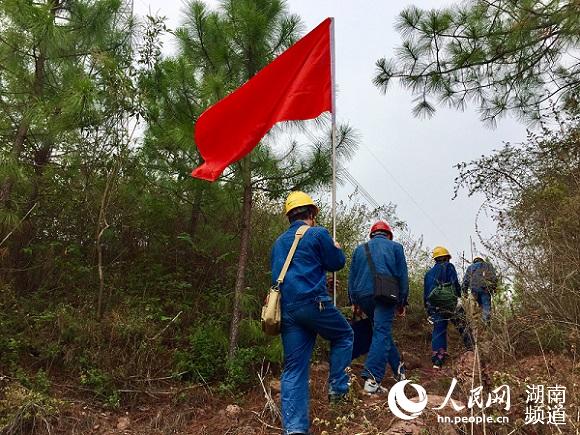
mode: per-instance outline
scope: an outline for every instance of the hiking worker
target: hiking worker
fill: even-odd
[[[472,350],[474,343],[470,327],[467,323],[465,313],[461,301],[461,289],[454,264],[450,263],[451,255],[445,247],[439,246],[434,248],[432,256],[436,264],[424,276],[424,301],[425,307],[433,324],[432,343],[432,358],[433,368],[440,369],[444,363],[447,356],[447,329],[448,321],[452,322],[459,332],[467,350]]]
[[[497,275],[492,265],[484,260],[481,256],[477,256],[473,260],[473,262],[467,269],[462,282],[462,290],[465,295],[470,289],[474,298],[482,310],[482,318],[485,323],[489,325],[491,318],[491,302],[492,296],[495,292],[497,285]]]
[[[404,315],[407,302],[409,289],[407,265],[402,245],[392,240],[393,236],[392,229],[386,221],[377,221],[371,228],[369,241],[358,246],[354,251],[349,276],[349,296],[356,309],[360,308],[373,323],[373,332],[371,344],[361,377],[365,380],[364,391],[371,394],[387,392],[380,385],[385,375],[387,362],[390,365],[397,381],[405,379],[405,369],[398,350],[393,340],[392,333],[393,320],[396,314]],[[389,301],[377,297],[376,276],[383,277],[392,286],[397,297]]]
[[[271,260],[272,279],[275,281],[282,268],[298,229],[305,225],[310,226],[298,244],[293,258],[281,287],[281,309],[282,313],[281,334],[284,353],[284,367],[281,379],[282,420],[285,434],[307,434],[309,430],[309,369],[311,357],[317,334],[330,342],[329,397],[330,402],[338,402],[345,398],[349,388],[349,377],[345,370],[351,362],[353,335],[350,325],[341,313],[332,303],[332,299],[327,292],[326,271],[334,272],[342,269],[346,263],[344,253],[325,228],[316,225],[315,219],[319,210],[310,196],[303,192],[295,191],[288,196],[285,205],[285,211],[290,223],[289,229],[279,236],[272,249]]]

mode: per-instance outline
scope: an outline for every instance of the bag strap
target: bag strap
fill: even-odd
[[[374,278],[377,274],[376,267],[373,260],[371,255],[370,248],[368,245],[368,242],[364,244],[364,246],[365,250],[369,267]]]
[[[302,225],[297,229],[293,243],[289,251],[284,264],[280,273],[277,280],[276,287],[278,290],[282,284],[286,274],[299,242],[306,232],[310,227],[309,225]]]
[[[440,279],[442,274],[444,279],[446,278],[447,262],[443,262],[442,269],[439,274],[439,276],[437,279],[437,283],[440,285],[442,285],[446,283],[446,282],[441,279]]]

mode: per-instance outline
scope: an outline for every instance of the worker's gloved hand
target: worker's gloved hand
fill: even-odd
[[[339,243],[334,239],[333,239],[335,247],[339,249],[341,249],[341,247]]]
[[[463,298],[459,297],[458,299],[457,297],[457,301],[456,310],[458,310],[462,308],[463,308]]]

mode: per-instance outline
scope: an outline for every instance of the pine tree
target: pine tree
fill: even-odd
[[[183,163],[188,160],[190,168],[201,162],[198,154],[192,156],[191,138],[192,124],[205,109],[239,87],[296,41],[302,28],[299,18],[287,12],[285,2],[278,0],[230,0],[222,2],[218,10],[210,12],[204,3],[196,1],[189,4],[184,25],[176,31],[179,42],[179,53],[176,58],[162,60],[146,85],[162,87],[149,94],[158,102],[148,116],[150,124],[147,142],[153,154],[171,150],[171,157],[167,159],[169,171],[184,171]],[[281,138],[274,132],[267,136],[250,155],[230,167],[220,180],[233,189],[241,197],[240,244],[230,336],[229,357],[233,356],[237,347],[239,323],[242,315],[242,299],[246,281],[246,270],[250,254],[251,220],[254,194],[261,191],[270,198],[279,198],[294,188],[315,188],[329,183],[331,179],[329,129],[321,122],[309,124],[319,133],[319,137],[313,137],[306,153],[300,151],[297,142],[291,143],[282,155],[274,151],[273,144]],[[185,191],[193,192],[192,204],[194,216],[207,201],[208,183],[197,180],[189,180],[191,187]],[[351,127],[341,126],[339,133],[339,155],[346,158],[356,144],[356,135]],[[275,127],[276,132],[286,127]]]
[[[562,106],[577,105],[580,91],[580,63],[575,53],[580,45],[580,20],[579,5],[576,0],[553,0],[549,1],[529,0],[471,0],[456,6],[437,10],[423,10],[413,6],[402,11],[396,26],[403,38],[403,43],[396,51],[395,59],[378,59],[374,82],[384,93],[393,78],[397,79],[416,96],[415,114],[430,116],[436,111],[431,97],[454,108],[462,109],[469,103],[476,103],[483,120],[492,122],[509,112],[528,120],[537,120],[550,101],[556,101]]]
[[[116,152],[122,137],[126,136],[127,116],[134,111],[131,107],[134,95],[131,77],[126,76],[132,61],[133,23],[129,5],[119,0],[50,0],[35,2],[24,0],[4,0],[0,5],[0,101],[1,148],[2,160],[0,170],[1,233],[7,237],[13,265],[23,267],[22,251],[34,237],[37,230],[34,225],[35,213],[28,213],[34,206],[38,212],[46,207],[50,199],[45,197],[46,178],[58,176],[54,173],[75,161],[75,156],[91,154],[89,162],[101,162],[106,174],[109,154]]]

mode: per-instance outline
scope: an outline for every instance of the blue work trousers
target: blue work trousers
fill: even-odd
[[[380,384],[385,376],[387,361],[392,369],[394,374],[397,375],[400,362],[400,355],[392,336],[392,327],[396,310],[396,305],[387,305],[376,303],[372,295],[359,299],[357,302],[361,309],[373,323],[373,335],[369,351],[362,374],[362,378],[368,378],[373,379]]]
[[[282,417],[285,434],[296,432],[301,433],[308,433],[309,427],[309,375],[310,361],[316,338],[318,334],[330,342],[329,394],[342,394],[348,392],[349,386],[349,379],[345,370],[351,362],[353,339],[353,331],[346,319],[330,301],[322,301],[316,300],[291,307],[283,308],[281,333],[284,352],[284,368],[281,380]]]
[[[485,323],[489,323],[491,319],[491,296],[488,290],[484,288],[477,289],[473,289],[472,292],[473,296],[482,310],[482,318]]]
[[[461,336],[467,350],[473,350],[474,342],[471,329],[467,323],[465,312],[462,307],[458,307],[453,315],[442,314],[436,310],[430,310],[430,316],[433,322],[432,345],[433,354],[438,354],[445,355],[447,351],[447,330],[448,322],[451,321],[457,329]]]

